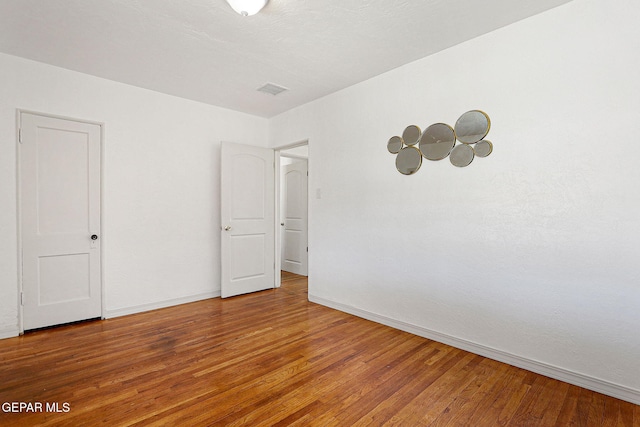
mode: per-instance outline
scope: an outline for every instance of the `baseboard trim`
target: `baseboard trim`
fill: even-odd
[[[20,335],[18,328],[7,328],[5,329],[0,329],[0,339],[12,338],[16,337]]]
[[[470,341],[394,319],[309,294],[309,301],[359,317],[404,331],[501,362],[587,389],[629,402],[640,405],[640,390],[634,389],[582,374],[531,359],[526,358]]]
[[[111,310],[106,310],[105,319],[114,318],[164,308],[198,301],[212,298],[221,297],[221,291],[215,291],[168,300],[134,306]]]

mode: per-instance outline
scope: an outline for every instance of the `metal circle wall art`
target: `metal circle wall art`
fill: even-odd
[[[465,167],[469,165],[473,161],[475,154],[473,149],[468,145],[464,144],[460,144],[455,147],[452,151],[450,155],[450,161],[454,166],[461,167]]]
[[[460,116],[456,122],[455,127],[456,138],[461,142],[467,144],[471,144],[476,143],[483,139],[488,134],[490,127],[490,120],[487,114],[479,110],[471,110]]]
[[[416,147],[412,146],[408,146],[403,148],[398,154],[396,158],[396,167],[399,172],[405,175],[411,175],[418,171],[422,163],[422,156],[420,152]]]
[[[420,139],[421,135],[421,129],[417,126],[411,125],[406,127],[403,133],[402,138],[404,142],[407,146],[412,146],[418,143]]]
[[[409,125],[403,131],[402,136],[393,136],[388,140],[387,149],[391,154],[396,154],[396,167],[399,172],[405,175],[415,174],[421,167],[423,157],[428,160],[437,161],[448,157],[453,165],[459,167],[465,167],[472,163],[475,157],[488,157],[493,151],[493,143],[484,139],[490,130],[491,124],[489,116],[481,110],[470,110],[461,115],[455,123],[454,127],[444,123],[436,123],[429,126],[423,132],[417,125]]]
[[[402,148],[403,144],[403,141],[401,137],[397,136],[393,136],[393,137],[389,139],[387,146],[388,151],[393,154],[395,154],[399,153]]]
[[[487,157],[493,151],[493,147],[492,143],[488,140],[482,140],[477,143],[473,148],[475,155],[479,157]]]
[[[425,158],[429,160],[441,160],[445,158],[449,155],[455,144],[456,140],[454,129],[449,125],[442,123],[437,123],[430,126],[424,131],[419,144],[419,148]]]

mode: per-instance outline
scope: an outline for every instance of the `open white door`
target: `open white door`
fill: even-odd
[[[100,254],[101,130],[100,125],[27,113],[20,113],[20,208],[21,218],[23,329],[27,330],[92,318],[101,317],[102,307]]]
[[[283,208],[281,225],[283,229],[282,241],[281,269],[292,273],[308,276],[307,227],[307,160],[302,160],[284,166],[283,185]]]
[[[274,151],[270,149],[223,142],[221,148],[221,293],[223,298],[275,287],[275,242],[274,237],[275,207],[275,190]]]

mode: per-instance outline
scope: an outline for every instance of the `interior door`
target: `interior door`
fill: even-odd
[[[21,112],[19,149],[20,165],[20,202],[21,216],[23,329],[27,330],[98,317],[102,314],[100,222],[101,162],[101,130],[100,125]]]
[[[274,151],[270,149],[231,143],[221,143],[221,296],[224,298],[275,287],[275,242],[274,238],[275,200]]]
[[[307,160],[295,162],[284,166],[283,185],[283,208],[281,225],[283,229],[282,241],[281,270],[307,276],[308,272],[307,231]]]

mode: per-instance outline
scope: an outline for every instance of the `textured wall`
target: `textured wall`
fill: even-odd
[[[632,0],[619,1],[614,8],[605,0],[578,0],[428,57],[271,119],[269,144],[276,145],[310,138],[310,296],[315,297],[543,363],[640,392],[640,271],[636,246],[640,238],[639,145],[634,136],[640,134],[640,80],[636,74],[640,66],[640,8]],[[496,146],[492,155],[459,170],[446,161],[425,163],[416,175],[407,177],[395,172],[394,157],[386,151],[386,141],[412,123],[423,127],[442,121],[452,125],[461,113],[476,108],[486,111],[494,122],[488,139]]]
[[[0,199],[0,333],[11,334],[17,330],[16,153],[16,108],[102,122],[105,127],[103,237],[106,302],[107,312],[220,291],[219,173],[219,144],[223,140],[256,145],[266,145],[267,120],[260,118],[121,84],[6,55],[0,56]]]

